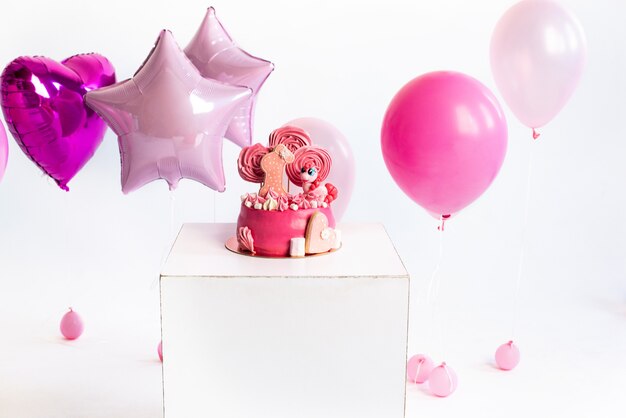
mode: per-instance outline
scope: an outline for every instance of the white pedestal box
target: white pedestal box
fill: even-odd
[[[343,247],[335,253],[301,259],[273,259],[249,257],[232,253],[224,247],[225,241],[235,233],[235,224],[184,224],[160,276],[163,353],[164,406],[166,418],[404,418],[409,288],[409,276],[381,224],[346,224],[338,226],[343,236]]]

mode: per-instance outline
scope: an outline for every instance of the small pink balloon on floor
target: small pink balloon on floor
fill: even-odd
[[[339,192],[339,196],[333,203],[333,212],[336,220],[341,220],[349,204],[354,187],[355,179],[355,162],[351,146],[346,137],[333,125],[325,120],[309,117],[302,117],[289,122],[284,126],[291,126],[299,128],[305,131],[311,139],[312,143],[325,149],[332,157],[332,169],[327,180],[330,183],[336,186]]]
[[[0,121],[0,181],[2,180],[6,167],[8,159],[8,143],[4,126]]]
[[[162,345],[162,341],[160,341],[158,345],[157,350],[158,355],[161,362],[163,361]]]
[[[430,390],[433,395],[440,397],[447,397],[455,391],[458,385],[458,379],[455,371],[444,362],[442,364],[434,368],[431,373],[428,381]]]
[[[80,316],[70,307],[69,310],[63,317],[60,323],[60,330],[62,334],[66,339],[70,340],[74,340],[78,338],[82,335],[84,329],[84,325],[82,320]]]
[[[410,382],[414,383],[419,384],[423,383],[427,381],[434,367],[434,363],[430,357],[424,354],[418,354],[411,357],[407,363],[407,378]]]
[[[506,371],[514,369],[519,363],[520,359],[520,353],[519,349],[512,341],[507,342],[498,347],[496,351],[495,356],[496,363],[499,368]]]

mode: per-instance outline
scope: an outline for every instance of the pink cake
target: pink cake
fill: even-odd
[[[270,257],[301,257],[329,252],[339,249],[341,245],[341,232],[335,229],[335,221],[331,206],[338,195],[337,189],[329,183],[323,183],[330,171],[332,163],[330,155],[324,149],[313,145],[307,133],[298,128],[287,126],[273,131],[270,135],[268,147],[258,144],[242,149],[238,161],[238,172],[244,180],[260,184],[259,192],[244,194],[237,224],[236,247],[231,249],[251,255]]]

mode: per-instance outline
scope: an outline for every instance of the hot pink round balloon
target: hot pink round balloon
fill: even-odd
[[[505,101],[519,120],[528,127],[537,128],[547,124],[563,108],[573,93],[581,77],[586,59],[586,42],[583,30],[576,17],[559,3],[548,0],[523,0],[513,6],[501,17],[492,35],[490,52],[491,58],[491,66],[495,81]]]
[[[499,104],[489,89],[473,78],[458,72],[432,72],[413,79],[401,89],[391,101],[384,118],[381,136],[382,151],[387,168],[396,182],[407,195],[430,213],[438,217],[455,214],[478,198],[490,185],[498,173],[505,157],[507,145],[507,127],[505,117]]]
[[[284,126],[294,126],[302,129],[308,134],[311,139],[313,144],[321,147],[328,151],[332,158],[333,163],[329,176],[326,181],[336,186],[339,192],[338,199],[332,202],[333,212],[336,220],[340,220],[343,216],[349,204],[354,187],[355,175],[355,163],[351,147],[347,139],[337,128],[327,121],[320,119],[308,117],[291,120]]]
[[[3,125],[0,121],[0,181],[2,180],[6,167],[8,159],[8,144],[5,130]]]
[[[70,308],[69,310],[63,317],[60,324],[60,330],[62,334],[66,339],[70,340],[74,340],[78,338],[82,335],[84,327],[81,317],[74,311]]]
[[[84,105],[83,95],[90,90],[113,84],[115,80],[114,68],[106,58],[97,54],[80,54],[67,59],[60,63],[45,57],[20,57],[11,62],[4,70],[1,77],[1,105],[9,129],[24,153],[43,171],[55,180],[62,190],[69,190],[67,184],[93,155],[103,139],[106,129],[106,125],[95,112]]]

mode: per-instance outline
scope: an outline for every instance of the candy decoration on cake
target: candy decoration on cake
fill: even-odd
[[[520,359],[520,352],[518,347],[512,341],[507,342],[498,347],[495,354],[495,359],[497,366],[501,369],[506,371],[514,369],[519,363]]]
[[[407,378],[410,382],[414,383],[419,384],[423,383],[427,381],[434,367],[433,360],[429,356],[422,354],[418,354],[411,357],[407,363]]]
[[[0,121],[0,181],[2,181],[5,171],[8,159],[8,144],[5,130],[3,125]]]
[[[154,180],[164,179],[172,190],[182,178],[193,179],[217,191],[224,191],[225,183],[222,162],[222,147],[223,137],[232,118],[242,104],[250,98],[253,91],[246,87],[225,84],[202,76],[176,43],[171,33],[164,30],[160,34],[153,49],[144,63],[132,78],[109,87],[92,91],[86,95],[87,104],[101,115],[118,136],[122,169],[121,181],[123,193],[129,193]]]
[[[309,117],[302,117],[289,122],[285,125],[299,128],[305,131],[310,137],[312,142],[324,149],[332,156],[333,164],[333,168],[327,180],[341,190],[342,198],[335,202],[333,209],[336,220],[340,220],[343,216],[349,204],[354,187],[355,177],[355,161],[351,147],[347,139],[339,129],[329,122],[321,119]]]
[[[25,56],[17,58],[7,65],[2,74],[0,88],[2,110],[7,123],[7,127],[26,156],[57,183],[62,190],[69,191],[68,183],[84,166],[92,157],[102,141],[106,130],[106,124],[94,111],[85,105],[83,97],[89,91],[115,83],[115,71],[111,63],[103,56],[96,54],[79,54],[59,62],[42,56],[31,57]]]
[[[305,238],[305,253],[310,254],[317,254],[327,252],[333,249],[338,249],[340,244],[340,237],[338,237],[335,229],[329,227],[327,218],[323,213],[315,211],[308,221]]]
[[[287,194],[283,187],[283,176],[286,165],[292,163],[294,160],[294,154],[283,144],[279,144],[269,152],[265,154],[261,160],[261,168],[264,174],[264,182],[259,192],[259,196],[266,197],[269,191],[271,190],[281,196]]]
[[[241,149],[238,160],[238,171],[243,179],[260,185],[260,191],[241,195],[241,209],[237,224],[237,235],[227,241],[226,246],[233,251],[253,255],[269,257],[304,257],[308,255],[321,254],[338,250],[341,246],[341,232],[335,228],[335,222],[331,205],[338,197],[339,193],[336,187],[328,183],[323,183],[331,171],[332,159],[327,151],[313,143],[305,130],[284,125],[270,134],[268,146],[257,144]],[[290,185],[303,188],[301,192],[291,193],[284,183],[285,173]]]
[[[381,146],[386,165],[393,178],[404,193],[438,219],[457,213],[482,195],[496,177],[504,160],[507,146],[507,127],[504,114],[493,93],[479,81],[462,73],[441,71],[422,75],[407,83],[393,98],[384,117],[381,135]]]
[[[455,391],[458,385],[458,380],[456,372],[444,362],[442,364],[432,369],[432,370],[428,379],[429,387],[432,394],[439,397],[447,397]]]
[[[82,320],[80,316],[70,307],[68,312],[62,317],[60,324],[60,330],[63,336],[68,340],[74,340],[78,338],[82,335],[84,329],[84,325]]]
[[[203,76],[233,85],[245,86],[252,90],[252,94],[245,100],[239,103],[233,117],[230,121],[225,135],[227,139],[240,146],[249,146],[252,142],[254,109],[257,96],[261,87],[274,69],[274,65],[270,62],[252,55],[237,46],[216,16],[214,8],[209,7],[202,23],[192,40],[185,49],[185,53]]]
[[[581,78],[586,60],[586,41],[583,29],[575,15],[556,1],[550,0],[523,0],[510,7],[498,22],[492,35],[490,48],[491,68],[497,86],[509,108],[522,123],[533,130],[533,138],[537,139],[539,135],[536,130],[551,121],[567,103],[575,90]]]

